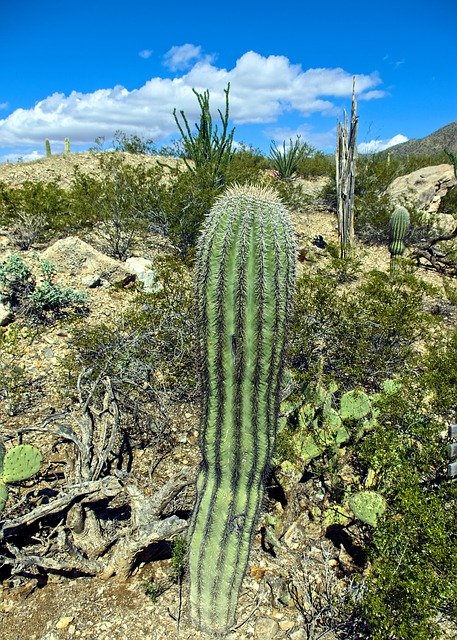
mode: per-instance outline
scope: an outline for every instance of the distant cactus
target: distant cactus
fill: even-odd
[[[51,147],[50,140],[49,139],[45,139],[45,149],[46,157],[51,157],[52,153],[51,151]]]
[[[40,468],[42,460],[42,456],[40,450],[32,445],[26,444],[18,445],[6,451],[2,442],[0,442],[0,513],[3,509],[8,497],[8,484],[21,481],[29,478],[38,472]]]
[[[293,232],[284,207],[273,191],[254,186],[235,186],[225,192],[214,205],[206,222],[198,246],[196,284],[198,332],[200,351],[203,404],[200,444],[203,460],[197,482],[197,499],[190,526],[188,549],[191,617],[196,626],[219,633],[223,632],[234,623],[238,595],[247,564],[263,493],[263,485],[275,444],[287,325],[293,294],[295,262],[295,248]]]
[[[64,140],[64,155],[66,155],[70,154],[70,141],[68,137],[67,136]]]
[[[410,220],[408,210],[402,206],[397,206],[391,216],[389,226],[389,251],[391,256],[390,265],[390,270],[392,274],[395,271],[398,263],[398,257],[402,256],[405,250],[404,238],[408,229]]]
[[[382,495],[374,491],[364,490],[356,493],[349,499],[349,505],[356,518],[372,526],[376,526],[378,519],[386,510],[386,501]]]

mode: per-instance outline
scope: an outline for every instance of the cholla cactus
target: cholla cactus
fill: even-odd
[[[67,136],[64,140],[64,155],[66,155],[70,154],[70,141],[68,137]]]
[[[29,478],[38,472],[40,468],[42,459],[40,450],[32,445],[24,444],[16,446],[6,451],[2,442],[0,442],[0,514],[4,507],[8,497],[8,484],[21,481]]]
[[[229,189],[214,205],[207,219],[198,246],[196,282],[198,333],[200,351],[203,404],[200,444],[203,460],[197,482],[197,499],[190,526],[188,550],[191,618],[199,627],[218,633],[223,632],[234,623],[238,595],[246,568],[263,492],[263,484],[275,444],[287,325],[292,303],[295,265],[295,242],[285,208],[273,191],[254,186],[237,186]]]
[[[410,220],[408,210],[402,206],[397,206],[394,211],[390,219],[389,228],[389,251],[391,256],[390,265],[390,270],[392,274],[395,271],[398,263],[398,257],[402,256],[405,250],[404,238],[408,229]]]
[[[52,153],[51,151],[51,147],[50,140],[49,139],[45,139],[45,149],[46,157],[51,157]]]

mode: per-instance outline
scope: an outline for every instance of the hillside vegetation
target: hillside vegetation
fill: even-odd
[[[413,210],[407,235],[389,248],[389,222],[395,207],[386,194],[386,188],[397,175],[434,162],[434,157],[387,158],[382,155],[359,158],[355,196],[355,242],[348,258],[339,257],[333,159],[304,144],[284,146],[268,157],[246,145],[203,160],[193,152],[185,127],[181,158],[147,153],[126,136],[118,151],[52,156],[36,162],[0,166],[0,433],[7,453],[0,449],[0,619],[3,640],[81,637],[105,640],[209,637],[189,621],[186,533],[195,499],[195,477],[201,458],[200,412],[203,399],[198,356],[203,326],[196,327],[194,277],[198,240],[210,210],[229,185],[257,184],[287,206],[297,242],[296,279],[275,451],[269,462],[260,516],[252,537],[250,558],[237,609],[237,627],[225,636],[240,639],[442,640],[457,637],[457,484],[448,474],[449,426],[457,421],[457,280],[455,239],[436,241],[436,231]],[[428,241],[447,256],[451,269],[421,268],[412,257],[416,243]],[[447,213],[457,210],[452,189],[443,201]],[[23,444],[36,446],[34,467],[21,460],[34,452]],[[229,352],[240,359],[236,338],[232,338]],[[17,459],[21,470],[10,473]]]

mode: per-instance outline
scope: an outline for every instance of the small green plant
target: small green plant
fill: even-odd
[[[15,446],[6,451],[5,446],[0,439],[0,514],[3,510],[8,498],[8,484],[19,482],[30,478],[38,472],[40,468],[42,460],[42,456],[40,450],[33,445],[23,444]]]
[[[150,598],[153,604],[157,604],[156,603],[158,599],[166,590],[164,586],[158,583],[152,579],[148,579],[143,581],[142,586],[144,594]]]
[[[70,308],[82,311],[86,300],[86,295],[71,288],[60,285],[53,281],[56,270],[54,265],[46,260],[39,260],[38,265],[39,276],[42,281],[37,285],[37,277],[20,256],[13,254],[0,264],[0,296],[15,314],[22,314],[31,319],[42,322],[53,316],[57,316]]]
[[[356,517],[363,522],[374,527],[377,525],[378,519],[385,512],[387,505],[383,496],[376,491],[364,490],[363,491],[359,491],[352,495],[349,500],[349,506]]]
[[[278,177],[282,180],[289,180],[293,178],[297,172],[300,165],[304,159],[312,153],[313,149],[306,143],[301,141],[298,135],[294,143],[291,138],[287,149],[285,140],[282,146],[282,150],[278,148],[275,142],[271,142],[270,153],[270,161],[274,169],[278,172]]]
[[[195,89],[191,89],[197,97],[200,109],[200,123],[196,124],[197,134],[192,133],[187,119],[183,110],[179,111],[183,121],[183,125],[179,122],[176,107],[173,112],[174,118],[182,137],[182,142],[185,155],[184,160],[189,171],[196,174],[203,173],[210,186],[221,187],[225,182],[225,176],[232,154],[233,137],[235,129],[228,131],[229,115],[229,98],[230,82],[224,91],[225,95],[225,112],[218,111],[221,121],[222,128],[220,133],[216,125],[214,129],[209,102],[209,90],[199,94]]]
[[[135,134],[128,135],[120,130],[117,130],[114,135],[114,147],[116,151],[131,153],[137,155],[155,155],[156,151],[155,145],[153,140],[148,138],[146,139]]]
[[[172,553],[171,562],[172,572],[175,579],[180,582],[185,572],[186,568],[186,562],[187,542],[186,538],[181,536],[177,536],[173,541],[172,546]]]
[[[52,153],[51,151],[51,147],[50,140],[46,138],[45,141],[45,151],[46,157],[51,157]]]

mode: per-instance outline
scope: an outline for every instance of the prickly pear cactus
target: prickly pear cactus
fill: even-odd
[[[237,186],[227,190],[214,205],[205,223],[198,247],[196,281],[198,333],[203,400],[200,445],[203,460],[197,482],[197,498],[190,525],[188,551],[190,611],[194,625],[216,633],[224,633],[234,622],[239,591],[246,569],[263,493],[263,484],[275,444],[286,335],[294,288],[295,254],[294,236],[284,206],[273,191],[254,186]]]
[[[42,460],[42,456],[40,450],[33,445],[25,444],[18,445],[6,451],[3,443],[0,443],[0,512],[3,510],[8,496],[8,484],[21,481],[30,478],[38,472],[40,468]]]
[[[384,497],[376,491],[365,490],[356,493],[349,499],[349,506],[356,517],[360,520],[374,527],[377,525],[378,518],[385,512],[387,506]]]
[[[405,248],[404,239],[409,226],[410,218],[409,213],[405,207],[401,206],[397,206],[391,216],[389,226],[389,251],[391,256],[390,265],[391,274],[396,270],[398,263],[398,258],[403,255]]]

